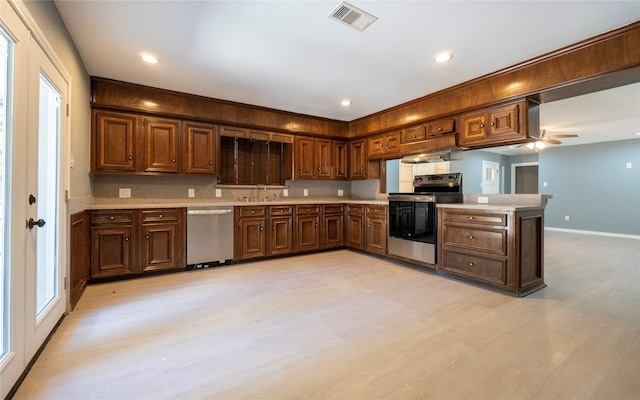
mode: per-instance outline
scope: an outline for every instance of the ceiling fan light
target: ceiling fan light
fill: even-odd
[[[527,144],[526,147],[531,150],[533,150],[535,146],[536,145],[532,142],[531,142]]]
[[[535,143],[535,145],[536,149],[540,150],[545,148],[546,146],[543,141],[539,141]]]

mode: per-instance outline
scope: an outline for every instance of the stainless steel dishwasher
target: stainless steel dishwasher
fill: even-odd
[[[187,270],[197,269],[231,264],[233,259],[234,238],[233,213],[233,207],[216,207],[187,207]]]

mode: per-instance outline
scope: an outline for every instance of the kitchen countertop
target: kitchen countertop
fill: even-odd
[[[520,205],[512,204],[514,205],[504,204],[496,205],[492,204],[462,203],[456,204],[437,204],[437,208],[449,208],[462,209],[484,211],[521,211],[537,209],[544,209],[546,206],[538,205]]]
[[[224,207],[247,206],[281,205],[320,204],[369,204],[388,205],[387,200],[321,199],[315,199],[303,200],[299,199],[266,201],[205,201],[191,200],[169,199],[165,200],[149,199],[97,199],[94,203],[86,207],[87,210],[124,209],[158,208],[205,207]]]

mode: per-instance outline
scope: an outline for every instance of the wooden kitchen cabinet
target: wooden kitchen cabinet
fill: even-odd
[[[145,210],[141,211],[142,221],[142,268],[143,272],[179,268],[186,264],[185,244],[184,240],[185,236],[180,232],[185,226],[186,221],[180,209],[158,209],[156,210]]]
[[[347,142],[338,140],[318,138],[300,137],[296,137],[295,142],[295,179],[323,179],[327,180],[342,179],[346,179],[347,171],[347,157],[346,150]]]
[[[135,234],[136,215],[135,211],[127,211],[108,210],[104,211],[95,211],[91,213],[91,240],[92,244],[91,259],[91,278],[120,277],[136,273],[134,260]]]
[[[242,207],[235,207],[235,238],[234,236],[235,250],[234,259],[239,260],[244,260],[266,256],[267,252],[266,246],[267,240],[266,232],[267,222],[267,206],[244,206]]]
[[[218,161],[217,152],[219,139],[216,125],[204,124],[189,122],[183,124],[185,146],[184,147],[183,157],[185,161],[183,170],[187,173],[212,174],[216,174]]]
[[[344,214],[343,205],[323,205],[322,218],[323,223],[321,227],[323,232],[322,237],[322,248],[327,249],[341,247],[344,245]]]
[[[387,207],[383,205],[366,205],[366,236],[365,240],[367,252],[383,255],[387,255]]]
[[[321,207],[318,205],[298,205],[296,208],[296,251],[301,252],[319,250],[321,247],[321,238],[320,219]]]
[[[163,172],[178,173],[180,168],[179,151],[179,144],[180,120],[150,117],[143,117],[143,124],[145,135],[145,166],[144,170],[147,172]]]
[[[70,216],[70,236],[69,269],[69,277],[70,305],[73,310],[86,287],[86,283],[90,279],[91,253],[90,233],[91,225],[89,212],[80,212]]]
[[[346,244],[348,247],[360,250],[365,250],[365,205],[356,204],[351,204],[347,206],[346,236],[347,234]]]
[[[395,131],[368,138],[368,159],[387,159],[397,157],[400,155],[401,131]]]
[[[525,295],[544,286],[543,275],[543,209],[520,211],[480,210],[438,207],[439,224],[438,243],[438,269],[456,276],[512,292],[518,295]]]
[[[293,249],[293,206],[287,205],[281,206],[273,206],[269,207],[269,245],[267,251],[267,255],[283,255],[292,253]]]
[[[138,157],[139,137],[139,120],[136,115],[112,111],[92,110],[91,171],[106,171],[135,172],[139,163]]]
[[[366,150],[366,139],[351,140],[348,145],[349,150],[348,179],[351,180],[361,180],[368,179],[368,162]]]
[[[520,141],[527,138],[527,102],[518,102],[475,112],[468,113],[461,116],[461,130],[458,140],[460,146],[465,147],[508,143],[514,141]]]
[[[91,279],[116,278],[147,273],[164,270],[174,270],[186,268],[186,208],[172,208],[170,209],[130,210],[107,210],[91,211]]]

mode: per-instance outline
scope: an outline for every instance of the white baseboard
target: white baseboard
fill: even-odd
[[[596,235],[603,236],[616,237],[632,239],[640,240],[640,235],[634,235],[615,233],[604,232],[594,231],[578,230],[558,228],[548,227],[544,227],[545,230],[565,232],[581,234]]]

